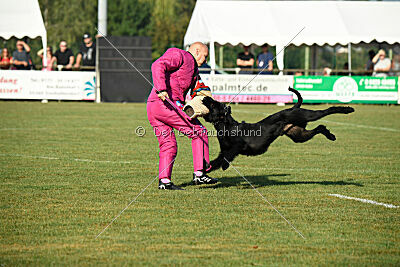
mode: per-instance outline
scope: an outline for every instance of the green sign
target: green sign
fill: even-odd
[[[399,98],[398,85],[398,77],[388,77],[384,78],[380,77],[358,76],[294,76],[294,88],[298,90],[302,95],[304,102],[315,103],[321,102],[340,103],[397,103]]]

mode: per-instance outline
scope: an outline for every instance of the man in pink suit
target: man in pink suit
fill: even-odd
[[[185,101],[185,97],[189,90],[194,88],[198,79],[198,66],[202,65],[205,61],[208,55],[208,47],[199,41],[190,46],[189,50],[185,51],[177,48],[170,48],[158,59],[151,66],[154,86],[148,98],[147,105],[148,120],[152,126],[159,143],[159,189],[176,190],[183,190],[171,182],[171,175],[174,161],[177,154],[177,144],[173,129],[174,128],[183,133],[192,140],[193,166],[194,167],[193,180],[194,184],[212,184],[217,182],[217,179],[208,177],[205,172],[209,167],[209,150],[207,132],[206,128],[196,119],[189,120],[173,107],[166,100],[168,97],[177,107],[182,107]]]

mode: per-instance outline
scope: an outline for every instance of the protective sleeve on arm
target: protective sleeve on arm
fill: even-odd
[[[181,53],[180,53],[178,49],[168,49],[162,56],[153,63],[151,68],[152,72],[153,82],[154,86],[157,91],[163,91],[167,90],[166,79],[166,73],[171,72],[179,68],[183,63],[183,57]]]

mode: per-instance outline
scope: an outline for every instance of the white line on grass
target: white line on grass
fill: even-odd
[[[28,131],[33,130],[46,130],[49,128],[0,128],[0,131],[4,131],[15,130],[30,130]]]
[[[126,161],[102,161],[96,160],[84,159],[80,159],[76,158],[72,160],[83,162],[87,162],[100,163],[115,163],[130,164],[134,162]]]
[[[71,160],[81,162],[101,163],[105,163],[124,164],[131,164],[135,162],[129,161],[111,161],[105,160],[107,161],[96,160],[86,159],[72,158],[74,159],[66,158],[53,157],[43,156],[36,156],[17,154],[8,154],[0,153],[0,156],[10,156],[14,157],[33,158],[38,159],[57,160]]]
[[[349,126],[361,128],[373,129],[378,130],[387,131],[396,132],[400,132],[400,130],[392,128],[382,127],[378,127],[366,125],[354,124],[352,123],[338,122],[327,120],[320,120],[322,121],[330,123],[334,123],[335,124]]]
[[[289,171],[310,171],[325,172],[329,171],[332,172],[336,172],[338,171],[347,173],[364,174],[373,174],[378,171],[366,169],[346,169],[340,168],[339,170],[334,168],[297,168],[281,167],[283,168],[275,167],[260,167],[240,166],[236,167],[240,169],[259,170],[268,170]],[[387,173],[395,173],[397,174],[398,172],[394,170],[393,171],[389,170],[380,170],[377,172]]]
[[[382,203],[371,200],[358,198],[346,196],[338,194],[328,194],[328,195],[344,199],[347,199],[359,201],[365,203],[367,203],[375,205],[379,205],[383,206],[387,208],[399,208],[400,206],[396,206],[391,204]]]
[[[8,156],[15,157],[32,158],[40,159],[55,160],[59,160],[61,159],[56,157],[40,156],[23,155],[21,154],[12,154],[0,153],[0,156]]]
[[[0,156],[18,157],[38,159],[55,160],[67,160],[81,162],[99,163],[122,164],[135,164],[138,162],[130,161],[111,161],[107,160],[103,161],[99,160],[84,159],[76,158],[64,158],[45,156],[37,156],[17,154],[10,154],[0,153]],[[258,170],[263,169],[267,170],[288,171],[325,171],[323,172],[330,171],[337,171],[336,169],[318,168],[294,168],[264,167],[258,167],[242,166],[238,166],[235,168],[244,169],[253,169]],[[354,173],[375,173],[375,171],[366,169],[355,170],[353,169],[339,169],[343,172]],[[393,173],[394,171],[385,170],[384,173]],[[175,166],[180,166],[179,164]]]
[[[224,158],[233,169],[249,184],[262,198],[262,199],[270,205],[289,225],[290,226],[304,239],[306,239],[305,238],[301,232],[282,215],[262,194],[254,187],[252,183],[239,172],[226,158]]]
[[[39,128],[4,128],[0,128],[0,131],[6,131],[19,130],[24,131],[41,130],[46,130],[44,131],[51,130],[59,130],[60,128],[60,126],[56,126],[58,127]],[[100,129],[102,130],[106,130],[105,128],[95,127],[79,127],[80,130],[96,130]],[[77,129],[73,127],[62,127],[62,129],[66,129],[64,128],[71,129]],[[117,129],[122,129],[120,128],[119,128]],[[129,129],[131,129],[130,127]]]
[[[349,123],[332,121],[330,120],[318,120],[324,122],[337,124],[339,125],[350,126],[354,127],[372,129],[385,131],[396,132],[400,132],[400,130],[398,129],[391,128],[385,127],[380,127],[365,125]],[[257,112],[245,110],[237,110],[235,112],[243,113],[256,114],[269,115],[271,115],[265,112]]]

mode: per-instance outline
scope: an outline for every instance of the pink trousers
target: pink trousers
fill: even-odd
[[[177,111],[168,103],[161,100],[147,102],[147,113],[149,122],[152,126],[159,143],[159,179],[166,178],[171,179],[171,175],[173,167],[173,161],[177,154],[177,144],[175,135],[173,129],[174,128],[188,137],[192,140],[192,145],[193,163],[194,171],[203,171],[208,167],[209,163],[209,149],[207,133],[206,129],[197,119],[191,120],[186,119],[182,114],[178,113],[184,111]]]

